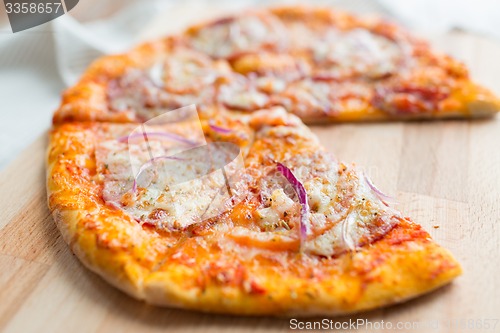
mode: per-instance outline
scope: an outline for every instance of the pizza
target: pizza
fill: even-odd
[[[500,103],[492,93],[470,81],[465,66],[453,59],[430,50],[427,44],[396,26],[380,20],[358,18],[331,9],[304,7],[282,7],[251,12],[191,27],[181,34],[144,44],[126,54],[103,57],[91,65],[78,83],[64,92],[61,105],[55,113],[47,156],[48,204],[64,239],[84,265],[129,295],[152,304],[210,312],[250,315],[339,315],[377,308],[405,301],[445,285],[461,274],[461,268],[450,252],[435,243],[424,229],[393,207],[392,199],[379,190],[358,166],[341,162],[325,149],[305,123],[487,116],[495,114]]]
[[[141,122],[173,109],[195,103],[205,118],[224,111],[233,112],[248,112],[280,105],[307,123],[326,123],[330,122],[480,117],[495,115],[500,108],[500,101],[488,90],[472,82],[467,69],[461,62],[432,50],[426,42],[410,34],[400,27],[380,19],[359,18],[329,9],[304,7],[282,7],[221,19],[192,27],[179,35],[144,44],[126,54],[103,57],[92,64],[78,83],[63,94],[62,102],[54,117],[54,122],[85,121]]]

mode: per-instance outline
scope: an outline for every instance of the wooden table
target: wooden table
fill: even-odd
[[[491,120],[362,124],[350,124],[313,128],[324,144],[342,160],[355,162],[364,167],[378,185],[386,192],[397,195],[401,210],[426,228],[438,242],[452,251],[463,265],[464,275],[450,285],[435,292],[402,305],[337,319],[341,321],[362,318],[375,322],[381,320],[395,324],[399,321],[419,322],[437,320],[439,325],[435,331],[421,326],[408,332],[460,332],[460,330],[446,327],[446,320],[476,319],[500,319],[500,205],[500,118]],[[132,299],[113,288],[81,265],[62,240],[46,206],[44,158],[47,138],[42,136],[20,155],[16,161],[0,174],[0,331],[13,332],[171,332],[183,331],[232,332],[289,331],[289,319],[230,317],[151,307]],[[464,60],[470,67],[474,78],[500,94],[500,44],[460,32],[432,39],[436,46]],[[476,332],[500,332],[500,322],[495,329],[466,330]],[[370,332],[385,332],[373,328]]]

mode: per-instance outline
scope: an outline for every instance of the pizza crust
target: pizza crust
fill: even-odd
[[[382,307],[399,303],[431,291],[444,285],[461,274],[461,268],[448,251],[427,240],[419,240],[388,249],[384,249],[387,260],[377,267],[377,272],[368,279],[347,273],[339,276],[334,275],[328,280],[311,286],[312,282],[301,280],[285,274],[271,277],[263,284],[272,288],[272,298],[267,295],[259,295],[249,296],[247,292],[235,288],[230,290],[212,287],[202,292],[194,290],[186,292],[172,281],[172,269],[167,272],[155,273],[148,277],[145,283],[146,301],[155,305],[179,307],[207,312],[247,315],[297,316],[336,315],[344,315]],[[338,265],[364,265],[373,252],[378,251],[382,246],[377,243],[371,248],[362,250],[354,255],[346,254],[338,258]],[[189,279],[196,275],[196,272],[186,272],[178,279]],[[255,276],[260,277],[258,271]]]

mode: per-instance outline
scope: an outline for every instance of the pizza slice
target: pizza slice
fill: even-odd
[[[237,112],[251,112],[270,106],[282,106],[308,123],[355,121],[485,117],[494,115],[500,108],[500,101],[488,90],[471,81],[466,67],[459,61],[431,49],[429,45],[398,26],[381,19],[360,18],[331,9],[301,6],[292,6],[249,12],[190,27],[183,34],[143,45],[124,55],[105,57],[96,61],[84,75],[80,82],[66,91],[60,107],[53,118],[55,123],[74,120],[87,121],[91,120],[121,122],[146,121],[164,112],[196,103],[205,118],[224,111]]]
[[[432,241],[428,233],[392,207],[385,196],[375,187],[366,175],[353,166],[340,163],[321,147],[318,140],[300,120],[280,106],[241,115],[218,115],[215,119],[195,121],[189,115],[145,124],[69,123],[56,126],[51,133],[48,154],[48,194],[49,206],[66,242],[85,265],[128,294],[152,304],[211,312],[253,315],[337,315],[371,309],[404,301],[435,289],[449,282],[461,273],[460,266],[450,253]]]
[[[273,8],[268,14],[278,18],[280,25],[279,32],[285,35],[278,47],[254,46],[242,51],[237,36],[227,41],[235,51],[226,57],[236,72],[255,77],[267,83],[266,87],[272,87],[270,104],[284,106],[290,112],[299,116],[307,123],[317,123],[351,121],[394,120],[483,117],[492,116],[500,109],[500,100],[489,91],[472,81],[464,64],[448,56],[435,51],[424,41],[410,34],[400,27],[384,20],[372,18],[360,18],[330,9],[300,6]],[[208,25],[189,30],[189,38],[193,39],[192,45],[198,47],[198,36],[212,27]],[[228,30],[243,33],[238,18],[223,21]],[[216,28],[221,29],[219,21]]]
[[[213,43],[222,43],[216,39],[204,39],[205,45],[200,43],[200,36],[215,28],[219,31],[224,28],[233,33],[223,40],[233,52],[226,51],[226,55],[211,55],[229,61],[234,71],[254,78],[258,90],[270,93],[270,105],[281,105],[308,123],[317,123],[351,121],[392,120],[479,117],[493,116],[500,110],[500,100],[488,90],[471,81],[465,65],[449,56],[435,51],[424,41],[412,35],[402,28],[385,20],[369,17],[358,17],[331,9],[303,6],[270,8],[266,22],[273,18],[275,29],[280,37],[280,43],[268,44],[263,33],[260,40],[243,28],[248,20],[248,14],[195,27],[188,30],[188,44],[199,50],[206,50]],[[253,39],[253,43],[239,43],[246,39]],[[258,30],[257,22],[253,21],[254,29]],[[248,47],[242,50],[242,44]]]

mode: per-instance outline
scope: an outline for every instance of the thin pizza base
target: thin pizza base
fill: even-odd
[[[449,282],[461,273],[460,266],[448,251],[435,244],[423,229],[406,218],[380,239],[353,252],[347,252],[332,258],[311,257],[292,252],[284,266],[268,260],[247,260],[229,255],[218,248],[206,253],[194,237],[185,242],[182,256],[173,256],[168,244],[175,244],[176,240],[152,228],[143,227],[124,212],[106,205],[102,198],[102,188],[91,179],[96,173],[95,149],[96,133],[111,125],[105,124],[80,123],[61,125],[52,131],[48,155],[48,184],[49,204],[61,233],[74,252],[85,265],[115,286],[136,298],[153,304],[211,312],[249,315],[302,316],[323,314],[337,315],[367,310],[400,302],[433,290]],[[217,267],[214,272],[201,270],[201,266]],[[216,278],[221,271],[229,274],[222,280]]]

